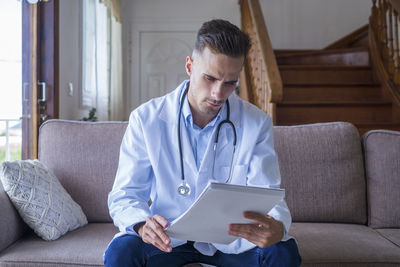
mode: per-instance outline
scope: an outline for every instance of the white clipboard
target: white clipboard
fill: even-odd
[[[229,244],[238,238],[228,234],[228,228],[230,223],[245,223],[254,222],[243,217],[243,211],[252,211],[266,214],[285,197],[285,189],[276,189],[248,186],[209,182],[209,183],[191,207],[179,217],[170,223],[170,226],[165,230],[168,235],[177,239],[211,243]]]

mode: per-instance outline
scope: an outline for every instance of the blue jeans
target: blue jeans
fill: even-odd
[[[236,266],[245,267],[266,266],[271,267],[278,266],[285,267],[300,266],[301,261],[296,242],[292,239],[285,242],[280,242],[266,248],[262,248],[256,247],[239,254],[226,254],[218,251],[212,256],[206,256],[197,251],[193,246],[193,242],[189,242],[183,245],[173,248],[172,252],[166,253],[160,250],[152,245],[144,243],[139,236],[125,235],[114,239],[110,244],[105,254],[104,263],[106,267],[149,266],[156,266],[169,267],[182,266],[189,263],[203,263],[218,266],[227,266],[232,267]]]

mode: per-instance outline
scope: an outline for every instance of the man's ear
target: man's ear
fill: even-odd
[[[189,56],[186,57],[186,62],[185,66],[186,72],[189,76],[191,76],[193,64],[193,59]]]

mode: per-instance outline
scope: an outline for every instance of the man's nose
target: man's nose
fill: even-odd
[[[212,88],[212,96],[215,100],[219,100],[223,99],[223,92],[222,87],[223,83],[221,82],[218,82],[214,83],[214,84]]]

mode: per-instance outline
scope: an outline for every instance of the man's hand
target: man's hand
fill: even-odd
[[[165,252],[171,252],[172,250],[170,243],[171,242],[169,236],[164,232],[164,228],[168,227],[168,222],[165,218],[157,214],[152,217],[147,218],[146,221],[139,225],[137,232],[145,243],[151,244]]]
[[[273,217],[254,212],[247,211],[242,214],[245,218],[256,221],[255,223],[245,224],[229,224],[229,234],[235,236],[243,238],[255,244],[259,247],[264,248],[279,242],[282,238],[284,234],[284,228],[283,223],[274,219]]]

